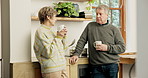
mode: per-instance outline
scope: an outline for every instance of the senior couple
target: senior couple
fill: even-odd
[[[124,41],[120,32],[119,29],[109,23],[108,18],[109,11],[109,7],[105,5],[99,5],[96,9],[96,20],[97,21],[88,23],[88,24],[81,35],[77,43],[75,51],[72,57],[70,57],[69,61],[71,64],[75,64],[79,60],[79,56],[81,53],[86,43],[88,43],[89,60],[90,68],[90,78],[117,78],[118,76],[118,68],[119,70],[118,64],[119,60],[119,56],[118,54],[125,52],[125,46]],[[66,27],[60,31],[55,31],[53,28],[54,24],[55,26],[57,12],[50,7],[45,7],[41,8],[38,14],[41,26],[37,29],[35,35],[34,50],[37,58],[41,66],[41,70],[42,76],[44,78],[68,78],[66,70],[66,62],[64,54],[65,50],[67,47],[65,41],[67,33],[67,31]],[[98,44],[97,43],[97,42],[102,42]]]

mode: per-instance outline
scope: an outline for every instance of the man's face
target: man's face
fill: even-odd
[[[107,23],[108,15],[109,14],[106,14],[104,9],[97,9],[96,12],[96,22],[100,24],[104,24]]]

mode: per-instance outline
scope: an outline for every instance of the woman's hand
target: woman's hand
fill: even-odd
[[[68,28],[64,27],[65,28],[60,31],[57,31],[57,36],[64,37],[67,35],[67,29]]]

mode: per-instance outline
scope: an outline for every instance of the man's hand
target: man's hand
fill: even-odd
[[[78,60],[79,59],[78,56],[72,56],[69,60],[70,64],[75,64]]]
[[[105,51],[109,51],[107,49],[107,45],[105,44],[98,44],[100,45],[96,45],[96,50]]]

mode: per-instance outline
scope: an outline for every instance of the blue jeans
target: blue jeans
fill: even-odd
[[[118,64],[111,63],[113,64],[107,64],[95,66],[92,66],[91,71],[91,78],[118,78]]]

